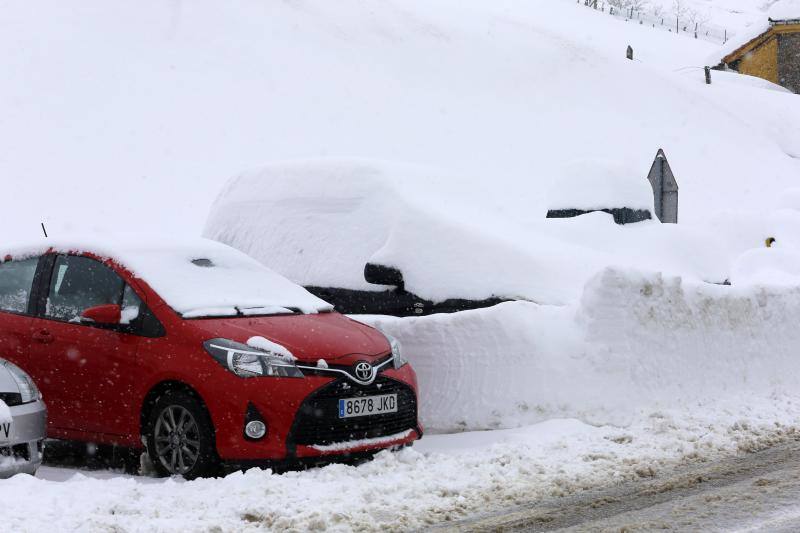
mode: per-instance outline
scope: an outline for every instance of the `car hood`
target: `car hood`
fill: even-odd
[[[330,312],[325,313],[302,315],[287,315],[260,317],[237,317],[214,319],[186,320],[203,339],[224,338],[246,344],[251,337],[260,336],[285,347],[301,362],[314,364],[321,359],[347,364],[360,358],[381,356],[390,352],[390,346],[384,335],[375,329],[350,319],[338,313]]]

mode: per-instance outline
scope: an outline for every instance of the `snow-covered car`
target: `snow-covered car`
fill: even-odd
[[[35,474],[42,461],[42,457],[46,427],[47,411],[40,392],[29,375],[9,361],[0,358],[0,413],[0,477],[9,477],[18,473]],[[0,338],[7,336],[0,333]]]
[[[458,285],[458,278],[449,278],[448,283],[438,285],[446,292],[433,294],[415,281],[423,263],[426,269],[433,268],[425,245],[398,253],[409,260],[422,259],[418,263],[375,256],[395,237],[400,238],[397,229],[425,230],[432,239],[444,238],[442,224],[456,201],[453,192],[446,192],[450,205],[432,207],[419,202],[426,197],[425,191],[441,183],[428,179],[428,169],[405,164],[361,159],[325,159],[271,164],[263,170],[235,177],[217,198],[206,225],[205,236],[241,250],[298,283],[317,296],[333,304],[341,313],[415,316],[488,307],[517,296],[499,297],[494,292]],[[468,235],[461,235],[454,242],[475,240]],[[437,212],[432,221],[428,216],[433,209]],[[453,257],[453,266],[461,260]]]
[[[556,208],[578,208],[588,213],[574,218],[546,218],[547,206],[527,206],[531,198],[504,187],[491,187],[488,180],[470,179],[439,170],[382,161],[351,159],[324,159],[276,163],[232,178],[213,203],[203,235],[237,248],[330,302],[341,312],[357,314],[421,315],[486,307],[506,300],[527,300],[545,304],[564,304],[578,299],[587,280],[607,266],[622,265],[716,283],[726,281],[729,259],[701,229],[649,220],[623,226],[616,224],[612,214],[588,211],[619,207],[653,211],[653,192],[646,176],[604,161],[579,161],[566,166],[550,196]]]
[[[396,342],[375,329],[334,312],[332,306],[236,250],[206,239],[183,239],[179,242],[100,242],[95,239],[78,242],[46,242],[6,249],[0,267],[0,341],[0,353],[27,371],[39,383],[49,403],[48,437],[141,449],[143,442],[158,473],[193,478],[218,472],[220,463],[239,465],[308,461],[366,453],[410,444],[423,435],[418,420],[416,375]],[[9,365],[18,381],[24,375]]]

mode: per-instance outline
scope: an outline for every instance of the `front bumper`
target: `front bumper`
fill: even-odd
[[[209,408],[216,430],[217,452],[224,462],[278,461],[317,457],[326,457],[374,451],[409,444],[423,435],[418,420],[416,377],[410,365],[397,369],[391,369],[381,372],[373,385],[363,387],[343,378],[308,376],[302,379],[282,378],[254,378],[238,381],[237,393],[225,396],[224,402],[210,402]],[[398,392],[401,407],[397,414],[372,416],[361,419],[339,419],[336,398],[380,394],[383,386],[383,392]],[[267,426],[267,435],[259,440],[248,440],[243,433],[245,420],[254,407]]]
[[[418,432],[417,399],[415,391],[406,383],[381,374],[372,384],[363,386],[346,379],[339,379],[325,385],[306,398],[295,416],[287,441],[288,454],[300,457],[312,455],[325,455],[392,446],[405,443],[413,430]],[[383,394],[395,394],[397,398],[397,412],[350,418],[340,418],[338,408],[339,398],[379,396]]]
[[[9,407],[11,413],[13,425],[13,433],[9,441],[0,442],[0,478],[7,478],[19,473],[25,473],[33,475],[41,464],[47,420],[45,403],[40,400],[35,402]]]

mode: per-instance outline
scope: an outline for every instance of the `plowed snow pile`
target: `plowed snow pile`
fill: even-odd
[[[693,284],[674,278],[608,269],[589,281],[579,305],[563,307],[542,306],[526,302],[507,303],[488,309],[418,318],[359,317],[400,339],[420,378],[421,413],[427,429],[437,431],[477,430],[517,426],[554,418],[576,418],[594,424],[628,425],[639,413],[667,408],[692,410],[700,403],[718,399],[734,401],[742,393],[778,398],[797,393],[800,380],[800,362],[797,358],[800,337],[800,287],[739,287]]]

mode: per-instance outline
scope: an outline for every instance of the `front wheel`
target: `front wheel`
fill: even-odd
[[[153,464],[158,473],[163,476],[178,475],[188,479],[213,475],[218,472],[219,460],[215,450],[213,425],[207,412],[195,397],[182,391],[169,391],[160,396],[156,401],[151,413],[146,436],[148,453]]]

